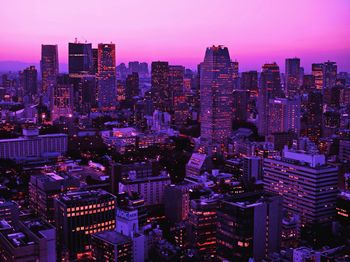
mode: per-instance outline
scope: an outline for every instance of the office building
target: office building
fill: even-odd
[[[61,118],[62,117],[67,118],[72,116],[73,114],[73,87],[70,82],[69,75],[67,74],[62,74],[57,77],[57,79],[56,83],[53,87],[53,94],[52,109],[51,118],[53,121]]]
[[[71,77],[75,76],[84,75],[88,75],[92,74],[93,70],[93,64],[92,47],[91,43],[79,43],[76,41],[73,43],[69,43],[68,48],[69,57],[68,65],[69,73]]]
[[[265,192],[261,193],[250,193],[240,194],[220,201],[217,211],[217,257],[219,261],[247,261],[254,258],[254,261],[260,261],[268,256],[268,254],[279,251],[280,247],[281,235],[282,211],[282,197]]]
[[[299,135],[300,131],[301,106],[299,97],[293,97],[293,99],[284,98],[280,98],[270,99],[269,102],[268,134],[282,132],[286,132],[291,131],[298,135]]]
[[[57,45],[41,45],[41,70],[42,84],[41,93],[43,97],[44,103],[52,107],[52,101],[53,91],[56,85],[57,77],[59,72],[58,49]]]
[[[58,197],[59,194],[71,190],[79,188],[79,180],[72,177],[66,174],[46,173],[45,174],[31,175],[29,183],[29,204],[30,208],[34,210],[35,214],[50,223],[54,223],[54,217],[55,213],[54,206],[54,198]]]
[[[292,98],[296,95],[299,95],[300,77],[300,59],[298,58],[287,58],[285,61],[285,72],[286,84],[285,88],[287,96]]]
[[[92,251],[92,257],[94,261],[109,261],[113,262],[124,261],[132,261],[132,240],[128,237],[121,234],[116,231],[112,230],[113,231],[104,231],[96,233],[91,236]]]
[[[312,74],[314,78],[315,88],[318,90],[322,90],[324,86],[324,64],[320,63],[316,63],[312,64]]]
[[[263,166],[263,159],[257,156],[248,156],[243,158],[243,178],[247,181],[252,181],[261,180],[263,176],[262,168]]]
[[[41,159],[45,159],[56,158],[65,154],[67,150],[68,144],[68,136],[65,134],[55,134],[39,135],[39,130],[35,127],[27,127],[23,129],[23,136],[18,138],[6,139],[0,139],[0,158],[7,159],[11,159],[19,162],[26,161],[36,160]]]
[[[139,82],[139,76],[137,72],[133,72],[127,76],[125,86],[125,92],[126,100],[132,102],[134,97],[138,97],[140,95]]]
[[[100,43],[98,46],[98,71],[97,75],[98,81],[98,103],[100,108],[110,108],[115,106],[116,100],[116,61],[115,44],[107,44]]]
[[[29,102],[33,102],[33,96],[37,95],[38,91],[37,68],[36,70],[35,66],[31,66],[23,70],[22,79],[22,86],[24,93],[24,95],[28,96],[28,100]]]
[[[54,200],[55,216],[55,223],[57,230],[57,243],[59,250],[59,259],[66,258],[70,260],[79,259],[86,257],[91,258],[91,235],[102,231],[115,229],[116,221],[115,215],[116,211],[116,197],[102,190],[91,190],[89,191],[73,191],[62,194]]]
[[[281,83],[279,67],[275,62],[271,64],[267,64],[263,65],[259,80],[259,85],[258,108],[258,127],[259,135],[264,136],[268,135],[269,111],[269,103],[270,99],[273,99],[279,97],[283,97],[283,92],[281,87]]]
[[[241,81],[241,89],[249,91],[251,95],[257,97],[258,95],[258,72],[256,71],[249,71],[245,72],[242,72]]]
[[[283,195],[283,200],[284,208],[291,214],[298,214],[303,225],[316,223],[321,224],[329,223],[335,215],[335,202],[338,191],[337,187],[338,179],[338,169],[334,166],[327,165],[324,155],[315,153],[308,153],[304,151],[289,150],[286,146],[282,158],[264,158],[263,172],[264,172],[263,178],[265,190]]]
[[[172,103],[172,91],[169,87],[169,67],[168,62],[155,61],[157,62],[152,62],[151,69],[151,94],[154,108],[163,111],[170,111]]]
[[[164,191],[164,197],[165,215],[167,220],[171,223],[177,223],[186,220],[188,217],[190,201],[189,196],[189,190],[191,186],[188,182],[184,182],[179,184],[171,184],[167,186]]]
[[[237,121],[246,121],[248,117],[248,109],[249,95],[249,91],[245,90],[235,90],[234,89],[232,98],[233,104],[232,102],[233,110],[233,119]]]
[[[12,201],[5,201],[4,199],[0,199],[0,220],[6,220],[9,224],[17,223],[19,218],[19,209],[18,204]]]
[[[323,68],[324,72],[323,73],[324,82],[323,84],[325,89],[329,89],[333,88],[336,84],[337,76],[337,64],[334,62],[328,61],[324,63]]]
[[[212,258],[215,257],[217,245],[216,235],[217,233],[217,217],[216,210],[218,206],[218,199],[214,197],[203,198],[204,197],[200,199],[191,200],[190,205],[189,215],[188,222],[189,227],[188,232],[189,240],[191,248],[193,248],[198,251],[200,257],[204,259],[204,261],[209,260],[208,258]]]
[[[321,91],[315,90],[308,93],[308,102],[306,108],[307,112],[306,135],[308,137],[313,141],[317,141],[321,138],[322,134],[323,116],[323,96]]]
[[[227,47],[219,46],[213,46],[206,49],[204,61],[200,67],[200,95],[201,111],[200,116],[201,120],[201,142],[206,152],[210,154],[215,151],[226,151],[225,146],[231,133],[232,127],[232,93],[233,89],[232,66],[228,49]]]

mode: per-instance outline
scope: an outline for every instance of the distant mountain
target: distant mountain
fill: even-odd
[[[40,63],[34,63],[18,61],[0,61],[0,72],[7,72],[11,71],[13,72],[17,72],[26,68],[33,65],[40,71]],[[60,73],[63,73],[68,72],[68,65],[66,64],[60,64]]]

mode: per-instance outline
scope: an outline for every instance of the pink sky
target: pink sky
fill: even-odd
[[[173,64],[183,64],[192,67],[202,61],[206,47],[215,44],[222,44],[229,47],[231,58],[239,60],[241,69],[259,69],[264,62],[277,61],[283,69],[285,57],[300,57],[306,71],[310,71],[311,63],[332,60],[338,62],[339,70],[350,71],[350,0],[295,0],[291,1],[273,0],[125,0],[7,0],[1,0],[0,9],[0,61],[11,60],[37,63],[40,59],[40,47],[42,43],[59,45],[60,63],[67,63],[67,45],[77,37],[82,43],[86,40],[96,45],[100,42],[116,42],[117,63],[135,60],[143,61],[166,60]]]

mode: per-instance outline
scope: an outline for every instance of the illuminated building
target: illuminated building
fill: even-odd
[[[55,134],[39,135],[39,130],[35,127],[28,127],[23,129],[23,137],[8,139],[0,139],[0,158],[7,159],[11,159],[15,160],[19,162],[24,161],[28,161],[41,159],[45,159],[56,158],[66,153],[68,145],[68,136],[65,134]]]
[[[45,104],[52,104],[53,89],[56,85],[57,78],[59,71],[58,53],[58,49],[57,45],[42,45],[41,48],[41,63],[40,61],[41,69],[42,83],[41,94],[43,95]]]
[[[91,74],[93,70],[93,66],[92,47],[91,43],[79,43],[76,41],[73,43],[69,43],[68,47],[69,57],[68,66],[70,76],[83,75],[89,75]]]
[[[98,72],[98,48],[92,48],[92,61],[93,59],[92,66],[93,64],[92,74],[95,74],[95,76]]]
[[[151,94],[154,108],[163,111],[170,111],[172,103],[172,91],[169,87],[169,66],[167,62],[156,61],[158,62],[152,62],[151,69]]]
[[[335,203],[338,190],[337,188],[338,178],[338,168],[333,166],[327,165],[325,160],[325,156],[317,153],[307,153],[303,151],[290,150],[286,147],[283,151],[283,158],[264,158],[263,174],[264,189],[268,191],[283,195],[283,204],[285,209],[291,214],[299,214],[302,225],[318,223],[322,224],[330,222],[335,214]]]
[[[255,156],[250,156],[248,157],[244,157],[243,160],[243,178],[247,180],[245,181],[251,181],[252,179],[257,180],[261,180],[262,178],[262,171],[263,159],[259,157]]]
[[[34,210],[35,214],[47,221],[47,222],[52,223],[54,222],[54,198],[58,197],[59,194],[67,191],[71,189],[75,189],[79,187],[79,181],[67,175],[59,175],[55,173],[45,173],[47,174],[31,175],[29,183],[29,204],[30,208]]]
[[[217,224],[217,218],[216,211],[218,204],[218,200],[214,198],[200,198],[202,199],[191,200],[188,223],[189,225],[189,230],[188,234],[190,241],[190,246],[198,251],[199,255],[204,259],[206,258],[215,256],[216,252],[217,243],[216,238]]]
[[[239,62],[237,61],[232,61],[231,64],[232,71],[233,87],[234,90],[240,89],[240,85],[239,70]]]
[[[225,150],[224,146],[227,142],[228,138],[231,134],[232,126],[232,93],[233,89],[232,64],[230,58],[229,52],[227,47],[219,46],[213,46],[206,49],[204,61],[200,66],[200,95],[201,111],[200,115],[201,119],[201,142],[205,149],[210,154],[216,150],[218,151]]]
[[[293,99],[281,98],[270,99],[268,109],[269,107],[268,128],[268,134],[279,132],[285,132],[292,131],[299,136],[300,130],[300,124],[301,112],[300,97],[294,97]]]
[[[298,58],[289,58],[285,60],[285,71],[286,85],[285,87],[287,96],[290,97],[294,97],[294,96],[299,94],[300,78],[300,59]]]
[[[217,211],[217,257],[219,261],[247,261],[251,258],[257,261],[261,261],[269,254],[273,252],[278,252],[280,248],[282,215],[282,197],[264,192],[243,193],[220,201]]]
[[[350,162],[350,140],[345,140],[341,139],[340,141],[339,139],[339,160],[344,162],[346,161]]]
[[[51,118],[53,121],[60,118],[61,117],[68,117],[72,116],[73,102],[72,104],[73,96],[73,88],[69,80],[69,75],[65,74],[63,75],[59,75],[57,78],[57,82],[55,86],[53,88],[53,97],[52,110],[52,114]]]
[[[175,184],[171,184],[165,187],[164,193],[164,197],[165,215],[167,220],[171,223],[177,223],[186,220],[188,217],[190,200],[189,197],[189,190],[191,186],[189,183],[184,182],[176,185]]]
[[[204,171],[206,166],[206,162],[207,156],[206,154],[194,153],[193,153],[191,157],[186,166],[186,177],[197,177],[201,175]]]
[[[314,78],[315,86],[316,89],[321,90],[323,89],[324,85],[324,64],[320,63],[315,63],[313,64],[312,65],[312,74]]]
[[[349,238],[350,234],[350,194],[346,192],[341,192],[341,193],[338,197],[336,203],[336,220],[339,224],[341,228],[340,230],[342,235],[346,237],[347,238]]]
[[[261,75],[260,73],[259,85],[258,108],[258,131],[261,136],[265,136],[268,134],[269,106],[269,100],[279,97],[283,97],[283,93],[281,88],[281,84],[279,66],[275,63],[267,64],[263,65]]]
[[[55,223],[57,230],[57,243],[59,250],[58,254],[61,258],[78,259],[86,257],[91,257],[91,235],[102,231],[115,229],[116,221],[115,215],[116,211],[116,197],[102,190],[92,190],[90,191],[72,191],[61,195],[54,200],[55,214]]]
[[[91,235],[92,251],[92,256],[94,261],[110,261],[114,262],[121,261],[132,261],[132,242],[130,238],[119,233],[115,231],[104,231]]]
[[[11,224],[17,222],[19,217],[19,208],[17,204],[15,202],[11,201],[7,201],[0,199],[0,220],[5,220]]]
[[[98,103],[101,108],[109,108],[115,106],[116,100],[116,63],[115,44],[104,44],[100,43],[98,46],[98,70],[97,74],[98,80]]]

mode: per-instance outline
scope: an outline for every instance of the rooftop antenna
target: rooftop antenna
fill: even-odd
[[[77,37],[75,37],[75,43],[77,43]]]

